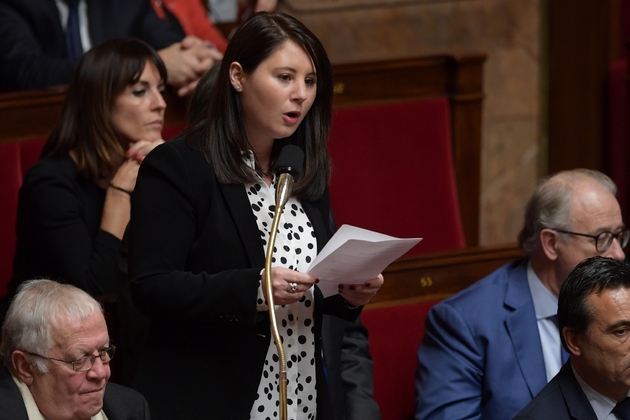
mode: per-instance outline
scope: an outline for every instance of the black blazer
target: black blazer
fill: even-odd
[[[359,318],[353,323],[335,316],[324,315],[322,327],[322,344],[328,376],[328,384],[332,401],[334,417],[337,420],[381,420],[380,410],[373,397],[374,388],[373,373],[373,361],[369,350],[367,330]],[[139,313],[131,301],[127,265],[128,255],[128,235],[126,232],[122,244],[122,249],[118,272],[120,287],[119,297],[116,305],[120,322],[119,329],[120,339],[116,351],[121,354],[122,365],[118,367],[123,369],[123,384],[129,384],[137,365],[138,360],[141,360],[146,347],[145,342],[150,323],[148,318]]]
[[[103,410],[109,420],[150,420],[149,408],[146,401],[141,394],[131,389],[112,383],[108,383],[106,387],[103,402]],[[28,420],[27,412],[20,391],[6,368],[0,368],[0,420]]]
[[[591,405],[576,379],[569,360],[563,366],[560,371],[536,396],[513,420],[545,420],[549,419],[558,420],[598,420]]]
[[[332,401],[335,420],[380,420],[381,416],[378,405],[372,397],[374,389],[373,372],[373,361],[370,354],[367,337],[367,330],[358,318],[354,324],[335,316],[324,315],[322,329],[322,346],[326,358],[325,362],[328,372],[328,384]]]
[[[0,0],[0,91],[46,88],[52,85],[69,83],[78,60],[69,60],[58,10],[54,0]],[[185,35],[178,23],[159,20],[148,0],[87,0],[88,8],[88,28],[92,45],[98,44],[109,39],[135,37],[143,40],[156,49],[161,49],[181,40]]]
[[[157,147],[142,163],[132,201],[132,212],[129,234],[129,268],[132,295],[137,308],[152,318],[146,354],[140,362],[133,384],[148,400],[155,418],[206,418],[210,414],[219,419],[247,419],[256,394],[271,336],[267,312],[258,312],[256,308],[257,291],[265,257],[259,232],[244,186],[219,184],[213,169],[200,152],[189,148],[181,137]],[[326,313],[354,321],[362,309],[348,310],[339,294],[324,300],[317,286],[315,292],[315,355],[320,356],[322,315]],[[333,234],[334,226],[327,195],[316,202],[302,202],[303,207],[313,225],[319,251]],[[318,385],[318,419],[332,419],[332,407],[320,357],[317,357]]]

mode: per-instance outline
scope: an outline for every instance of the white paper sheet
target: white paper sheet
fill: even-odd
[[[360,284],[377,276],[390,264],[422,240],[422,238],[409,238],[401,239],[349,225],[342,225],[311,264],[307,273],[317,276],[320,281],[318,285],[325,297],[338,293],[338,284]]]

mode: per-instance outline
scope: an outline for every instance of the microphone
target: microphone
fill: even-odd
[[[304,154],[299,147],[292,145],[286,145],[282,149],[273,168],[278,178],[276,189],[276,205],[266,254],[264,282],[264,288],[269,309],[270,326],[277,350],[279,361],[279,420],[287,420],[287,392],[286,361],[285,354],[277,323],[273,298],[273,290],[271,282],[271,265],[278,227],[284,207],[290,197],[294,179],[301,174],[303,168]]]
[[[293,185],[294,178],[297,178],[302,173],[304,158],[304,153],[298,146],[292,145],[288,145],[283,147],[274,166],[274,171],[278,177],[278,181],[276,191],[276,207],[284,207],[290,197]]]

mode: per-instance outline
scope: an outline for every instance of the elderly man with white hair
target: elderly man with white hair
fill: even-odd
[[[0,369],[0,420],[74,420],[82,419],[105,420],[145,420],[150,418],[148,406],[143,396],[128,388],[108,382],[111,373],[109,363],[115,354],[115,348],[110,342],[107,327],[100,304],[86,293],[78,288],[48,280],[32,280],[22,284],[11,304],[2,329],[2,340],[0,351],[4,367]]]

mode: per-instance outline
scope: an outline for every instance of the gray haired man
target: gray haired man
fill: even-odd
[[[0,353],[4,367],[0,369],[0,420],[77,420],[82,419],[105,420],[145,420],[150,418],[147,404],[144,398],[136,391],[114,384],[107,384],[111,373],[109,364],[115,353],[115,348],[110,342],[107,326],[99,303],[83,291],[75,287],[48,280],[32,280],[22,284],[12,302],[3,326]]]

